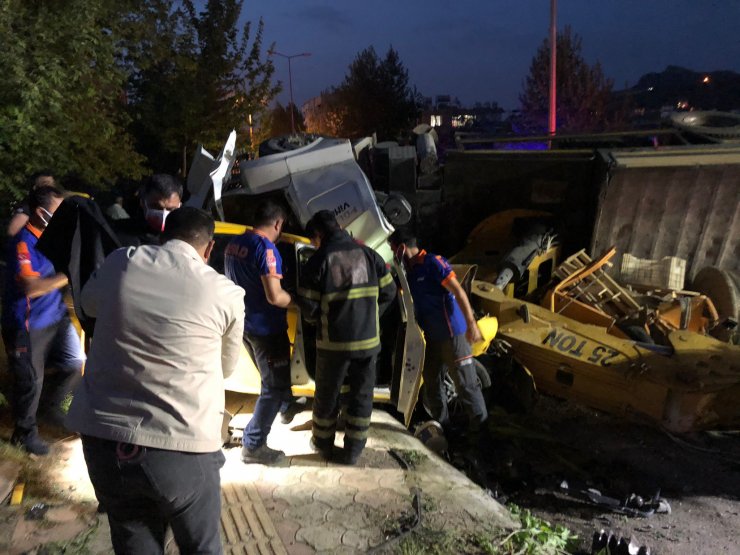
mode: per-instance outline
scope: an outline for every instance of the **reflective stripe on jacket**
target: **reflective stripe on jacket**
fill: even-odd
[[[380,349],[379,317],[395,297],[396,286],[382,258],[371,248],[357,244],[345,231],[338,231],[324,238],[321,246],[306,264],[300,274],[298,295],[300,304],[305,317],[317,324],[316,346],[319,350],[350,353],[357,358],[377,353]]]

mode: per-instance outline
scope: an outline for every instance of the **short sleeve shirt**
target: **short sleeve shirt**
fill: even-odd
[[[451,338],[466,332],[467,326],[465,319],[454,295],[444,287],[456,275],[449,263],[444,257],[431,254],[421,250],[411,261],[408,273],[408,281],[414,303],[417,319],[425,334],[426,340],[437,341]]]
[[[269,276],[276,279],[282,279],[282,259],[276,246],[266,236],[254,230],[247,232],[231,241],[226,248],[224,255],[225,275],[245,290],[245,333],[257,336],[266,336],[284,332],[287,328],[287,313],[286,309],[273,306],[267,301],[261,276]]]
[[[18,329],[40,329],[56,324],[68,314],[60,290],[55,290],[38,297],[30,298],[26,296],[21,281],[25,277],[49,278],[55,275],[56,271],[52,263],[35,248],[41,231],[28,224],[9,241],[6,259],[6,281],[3,302],[2,326]]]

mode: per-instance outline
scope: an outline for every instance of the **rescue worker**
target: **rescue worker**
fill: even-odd
[[[298,294],[304,317],[309,321],[317,321],[316,342],[317,351],[313,410],[312,447],[324,458],[347,464],[355,464],[366,444],[372,411],[372,399],[376,373],[376,359],[380,349],[379,318],[395,297],[396,286],[383,260],[374,250],[356,243],[347,232],[341,229],[333,213],[327,210],[316,212],[307,225],[307,236],[319,248],[301,270]],[[344,449],[335,456],[333,452],[339,405],[340,389],[346,378],[349,387],[346,402]]]
[[[475,368],[471,345],[482,339],[471,305],[452,268],[446,259],[419,248],[415,236],[408,230],[398,229],[388,238],[395,257],[403,259],[418,322],[424,332],[426,344],[424,367],[422,373],[424,384],[424,401],[433,418],[439,422],[446,431],[451,431],[446,397],[443,383],[445,366],[455,383],[456,390],[469,421],[469,441],[475,446],[481,428],[488,416],[487,410]]]
[[[287,332],[287,308],[292,302],[292,296],[282,288],[282,260],[275,243],[278,239],[287,216],[286,208],[273,201],[267,200],[260,204],[255,211],[255,227],[230,242],[225,251],[225,275],[245,290],[245,315],[244,342],[261,375],[261,391],[251,419],[244,431],[242,442],[242,462],[268,464],[276,462],[284,457],[284,452],[267,447],[266,442],[274,420],[279,412],[283,412],[283,422],[289,422],[296,404],[292,404],[290,369],[290,344]]]
[[[30,211],[27,197],[21,203],[14,207],[12,215],[7,228],[7,236],[14,237],[28,223],[30,215]],[[57,186],[55,178],[53,174],[50,170],[42,170],[31,175],[28,179],[28,187],[29,191],[42,186],[50,186],[55,187]]]
[[[47,455],[50,447],[38,435],[37,417],[46,367],[53,365],[58,371],[47,380],[47,389],[51,390],[49,400],[42,409],[47,411],[49,420],[61,426],[63,417],[61,404],[81,374],[84,356],[78,335],[72,325],[61,291],[68,283],[66,275],[57,272],[52,264],[35,246],[63,198],[62,192],[53,186],[43,185],[30,190],[28,199],[29,219],[25,226],[10,240],[6,271],[6,284],[2,307],[2,333],[13,381],[11,400],[15,426],[11,442],[36,455]]]

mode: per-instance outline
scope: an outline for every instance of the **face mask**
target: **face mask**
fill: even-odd
[[[52,218],[53,214],[47,210],[42,207],[38,207],[48,216],[48,220],[43,217],[43,216],[39,215],[39,217],[42,221],[44,225],[44,228],[48,227],[50,219]]]
[[[148,224],[153,231],[160,232],[164,231],[165,223],[167,216],[174,210],[162,209],[153,209],[146,206],[145,219]]]

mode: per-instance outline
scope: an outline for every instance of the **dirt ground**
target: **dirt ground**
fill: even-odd
[[[524,417],[495,412],[491,425],[498,438],[491,462],[478,468],[478,482],[488,487],[500,501],[514,503],[552,523],[565,526],[578,534],[581,552],[590,554],[594,531],[604,530],[649,547],[652,554],[703,554],[740,553],[740,433],[700,433],[689,436],[676,437],[651,427],[631,422],[549,397],[541,396],[532,412]],[[589,488],[597,489],[601,494],[622,501],[634,493],[646,499],[658,494],[670,504],[671,514],[654,514],[648,517],[627,516],[583,500],[576,492]]]

